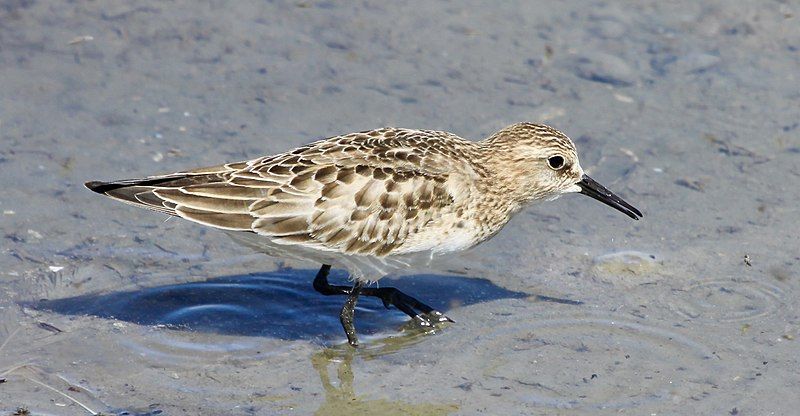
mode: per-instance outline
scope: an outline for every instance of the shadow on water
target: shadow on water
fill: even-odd
[[[313,290],[311,282],[317,270],[286,269],[267,273],[227,276],[201,281],[102,294],[88,294],[75,297],[32,302],[26,306],[68,315],[90,315],[121,320],[142,325],[162,325],[172,328],[231,335],[260,336],[291,340],[304,339],[339,339],[343,333],[337,317],[344,301],[343,296],[323,296]],[[537,300],[568,303],[578,302],[512,291],[496,286],[487,279],[425,274],[381,279],[380,286],[394,286],[442,311],[446,311],[461,306],[501,299],[533,298]],[[393,308],[387,311],[377,298],[360,297],[357,309],[357,327],[359,332],[368,336],[384,331],[397,329],[408,321],[407,316]],[[331,283],[346,281],[346,273],[335,270],[331,276]]]

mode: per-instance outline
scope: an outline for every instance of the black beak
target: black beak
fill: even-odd
[[[583,175],[582,180],[577,183],[577,184],[581,189],[580,193],[589,196],[614,208],[629,216],[632,219],[637,220],[643,216],[640,211],[622,199],[617,196],[587,175]]]

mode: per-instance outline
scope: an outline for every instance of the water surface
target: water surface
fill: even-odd
[[[25,407],[35,414],[82,415],[94,412],[173,415],[376,414],[790,414],[800,407],[799,315],[800,262],[800,133],[797,106],[800,95],[800,10],[793,2],[561,2],[345,3],[321,1],[269,2],[71,2],[9,1],[0,6],[0,167],[3,246],[0,252],[0,413]],[[217,232],[103,199],[83,188],[84,180],[133,177],[244,159],[281,151],[325,136],[386,126],[441,129],[477,140],[508,124],[524,120],[550,123],[574,138],[588,173],[645,212],[638,222],[578,194],[522,211],[493,241],[430,270],[415,270],[380,283],[395,285],[445,311],[457,322],[429,333],[415,329],[401,313],[364,298],[355,317],[366,347],[353,352],[346,346],[336,318],[342,299],[319,297],[310,286],[318,265],[287,262],[250,253]]]

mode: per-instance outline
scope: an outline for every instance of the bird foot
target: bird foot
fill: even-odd
[[[416,315],[411,318],[421,327],[429,328],[441,323],[446,322],[456,322],[438,311],[434,310],[433,311]]]

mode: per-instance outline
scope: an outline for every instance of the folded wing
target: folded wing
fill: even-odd
[[[107,183],[99,182],[86,183],[90,189],[121,201],[221,229],[257,233],[277,244],[298,244],[319,250],[345,253],[383,256],[402,246],[408,236],[418,232],[439,216],[452,210],[456,196],[448,192],[447,181],[452,169],[440,155],[426,152],[417,142],[415,147],[398,137],[384,137],[383,133],[377,137],[345,136],[314,143],[282,155],[168,175]]]

